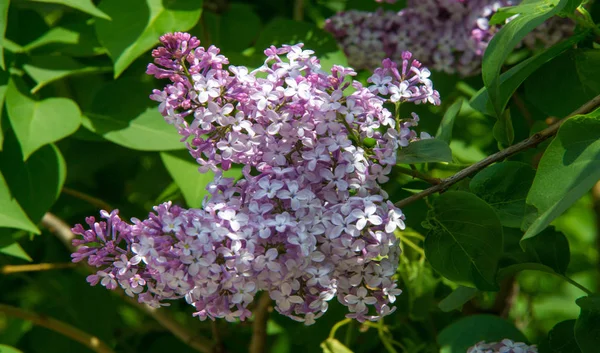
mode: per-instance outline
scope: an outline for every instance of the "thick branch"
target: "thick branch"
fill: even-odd
[[[23,272],[27,272],[42,271],[58,269],[71,268],[78,266],[73,263],[41,263],[39,264],[13,265],[7,265],[0,267],[0,274],[7,274]]]
[[[114,351],[105,343],[98,338],[87,333],[73,326],[53,318],[26,311],[19,308],[3,304],[0,304],[0,313],[3,313],[9,316],[29,321],[36,325],[44,327],[83,344],[92,350],[99,353],[114,353]]]
[[[269,307],[271,303],[271,299],[268,292],[263,292],[260,296],[256,307],[254,311],[253,332],[250,344],[249,351],[251,353],[265,353],[266,339],[267,334],[266,329],[269,314]]]
[[[129,297],[126,297],[127,301],[153,318],[160,324],[183,342],[197,351],[204,353],[212,353],[212,342],[209,340],[198,335],[176,321],[172,317],[165,309],[158,310],[147,305],[139,303]],[[71,231],[69,226],[61,219],[50,213],[46,213],[41,221],[42,225],[54,233],[65,245],[70,251],[75,251],[71,241],[76,237]]]
[[[564,121],[576,115],[589,113],[600,105],[600,95],[594,98],[583,105],[575,111],[566,117],[543,130],[520,142],[494,154],[462,170],[450,177],[442,180],[440,184],[431,187],[400,201],[395,203],[395,206],[401,208],[435,193],[444,191],[454,184],[467,177],[483,169],[492,164],[503,160],[517,153],[536,146],[540,143],[555,135]]]

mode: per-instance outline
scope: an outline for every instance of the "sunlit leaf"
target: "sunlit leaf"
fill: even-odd
[[[107,49],[114,64],[114,78],[120,76],[127,67],[137,58],[145,52],[153,48],[159,41],[159,37],[168,32],[186,31],[193,27],[198,21],[202,12],[202,0],[179,0],[175,1],[151,0],[103,0],[99,5],[100,9],[110,16],[111,20],[98,20],[96,24],[96,30],[100,41]]]

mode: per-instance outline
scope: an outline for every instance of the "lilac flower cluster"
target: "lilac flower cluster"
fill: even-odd
[[[258,291],[268,291],[278,312],[308,325],[326,312],[329,300],[335,297],[351,312],[346,316],[360,321],[377,319],[394,311],[391,304],[401,292],[393,278],[399,261],[400,249],[394,230],[405,228],[403,212],[390,202],[381,187],[395,162],[397,150],[417,138],[411,127],[416,125],[418,116],[402,119],[384,107],[385,102],[439,103],[439,93],[433,89],[428,70],[405,52],[400,67],[388,59],[369,80],[373,84],[366,88],[351,78],[355,71],[335,65],[329,73],[324,72],[312,51],[303,49],[301,45],[266,48],[264,65],[253,71],[231,65],[216,47],[203,48],[197,39],[184,32],[161,36],[162,46],[152,52],[155,63],[149,65],[146,73],[171,80],[163,90],[155,90],[150,97],[160,103],[159,110],[167,122],[174,125],[202,172],[213,170],[217,175],[207,188],[210,194],[200,209],[183,209],[170,203],[158,205],[146,220],[132,219],[132,224],[122,221],[116,212],[102,212],[103,222],[88,217],[88,231],[79,225],[72,230],[84,238],[73,243],[80,247],[73,256],[75,262],[85,259],[100,270],[87,281],[113,289],[119,285],[141,302],[160,307],[166,299],[185,298],[200,319],[243,320],[251,315],[249,305]],[[237,181],[220,176],[235,163],[244,165],[242,178]]]
[[[403,51],[409,50],[434,70],[464,76],[471,76],[479,73],[482,55],[494,34],[499,30],[498,26],[489,26],[489,20],[499,8],[517,4],[519,0],[408,0],[406,8],[399,12],[387,11],[368,12],[351,10],[339,13],[326,21],[325,29],[333,34],[346,53],[352,66],[358,69],[374,69],[384,57],[399,60]],[[574,23],[569,20],[556,18],[548,21],[526,37],[523,43],[529,48],[546,47],[556,43],[574,31]]]
[[[538,353],[537,345],[532,345],[530,346],[522,342],[515,342],[509,339],[504,339],[500,342],[496,342],[486,343],[483,340],[467,350],[467,353]]]

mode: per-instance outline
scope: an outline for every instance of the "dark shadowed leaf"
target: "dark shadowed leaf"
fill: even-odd
[[[502,66],[508,56],[514,48],[529,32],[549,18],[560,11],[566,4],[569,0],[531,0],[523,3],[513,9],[513,13],[521,14],[502,27],[502,28],[491,40],[483,56],[482,75],[496,117],[500,117],[503,111],[502,96],[500,90],[500,81],[499,77]]]
[[[491,206],[473,194],[461,191],[451,191],[443,194],[433,202],[433,208],[427,218],[430,228],[425,240],[424,248],[427,258],[434,269],[448,279],[463,285],[486,290],[492,290],[496,289],[495,280],[498,262],[502,254],[503,235],[501,223]]]
[[[600,347],[600,294],[595,294],[590,296],[579,298],[576,302],[581,309],[580,315],[577,320],[574,326],[575,338],[582,353],[593,353],[598,351],[598,347]]]
[[[580,353],[582,352],[579,348],[577,343],[575,339],[574,332],[575,320],[567,320],[559,323],[554,326],[548,335],[548,347],[551,353]]]
[[[486,315],[476,315],[463,318],[449,325],[440,332],[437,338],[438,343],[441,346],[440,353],[464,353],[470,347],[481,341],[496,342],[506,338],[510,338],[514,341],[519,341],[523,342],[527,341],[526,337],[511,323],[497,316],[484,314]]]
[[[535,176],[535,170],[527,164],[518,162],[506,161],[491,166],[486,168],[477,174],[473,178],[470,183],[470,190],[489,204],[496,212],[503,226],[510,227],[519,228],[525,213],[526,198]]]
[[[10,135],[5,142],[5,149],[0,154],[0,169],[12,194],[32,221],[37,223],[58,198],[66,177],[66,167],[64,159],[56,146],[52,145],[45,145],[28,158],[24,163],[18,144],[13,135]]]

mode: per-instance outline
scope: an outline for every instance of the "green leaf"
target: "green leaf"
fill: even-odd
[[[9,119],[21,147],[24,161],[42,146],[59,140],[72,134],[77,130],[81,122],[81,115],[78,107],[72,100],[65,98],[48,98],[37,102],[28,95],[21,79],[14,77],[9,82],[6,94],[6,103]]]
[[[21,259],[30,262],[34,261],[33,260],[25,251],[18,242],[14,242],[10,244],[5,246],[0,246],[0,253],[3,254]],[[0,353],[2,353],[1,346],[0,347]]]
[[[62,79],[69,76],[90,74],[108,72],[112,71],[112,67],[99,67],[84,65],[68,57],[64,56],[49,55],[47,56],[32,56],[23,66],[24,71],[38,84],[30,91],[34,94],[45,86],[51,83]]]
[[[39,37],[23,47],[23,50],[29,53],[39,51],[47,53],[52,53],[56,51],[71,56],[80,57],[100,55],[106,53],[106,50],[98,41],[93,25],[85,21],[76,21],[78,22],[61,23],[61,25],[52,28]]]
[[[110,16],[96,7],[91,0],[27,0],[32,2],[51,3],[58,4],[73,8],[81,11],[96,17],[101,18],[107,20],[111,20]]]
[[[159,37],[168,32],[186,31],[192,28],[198,21],[202,12],[202,0],[179,0],[175,1],[153,0],[103,0],[98,7],[111,17],[113,21],[97,20],[96,29],[99,40],[107,49],[114,64],[114,78],[118,77],[135,59],[156,45],[159,41]]]
[[[90,111],[84,113],[83,123],[84,127],[112,142],[128,148],[147,151],[160,151],[180,149],[186,148],[181,141],[181,137],[174,127],[165,122],[163,117],[158,111],[156,103],[148,98],[148,94],[152,91],[152,85],[143,83],[133,78],[124,78],[109,83],[99,90],[95,97]]]
[[[11,134],[7,139],[5,149],[0,155],[0,168],[13,195],[33,222],[37,223],[54,203],[59,196],[66,177],[66,167],[64,159],[56,146],[52,145],[45,145],[37,151],[24,163],[19,146]]]
[[[493,135],[503,149],[513,144],[514,139],[514,130],[511,117],[510,110],[505,110],[498,118],[493,128]]]
[[[431,139],[425,139],[416,141],[411,143],[406,147],[402,148],[398,153],[397,164],[410,164],[434,162],[452,162],[452,152],[448,144],[442,140],[433,138]]]
[[[167,170],[179,187],[189,207],[200,207],[205,196],[210,195],[206,189],[207,185],[214,180],[214,172],[201,173],[197,170],[199,166],[187,151],[165,152],[161,153],[161,158]],[[242,174],[240,168],[233,168],[228,171],[224,172],[223,177],[239,178]]]
[[[500,94],[498,98],[498,105],[500,110],[503,111],[506,105],[519,86],[534,72],[543,65],[566,50],[570,48],[588,35],[590,31],[585,31],[573,36],[518,64],[500,75],[499,82],[499,88]],[[487,115],[494,116],[494,109],[489,98],[487,88],[484,87],[471,98],[470,105],[475,109]]]
[[[475,175],[470,183],[470,188],[472,192],[485,201],[495,210],[503,226],[510,227],[519,228],[525,213],[526,207],[526,198],[535,176],[535,170],[528,165],[520,162],[507,161],[496,164],[486,168]]]
[[[33,222],[28,217],[21,207],[16,199],[12,196],[1,170],[0,171],[0,227],[14,228],[28,231],[36,234],[40,234],[39,230]]]
[[[528,228],[522,240],[530,238],[538,234],[582,196],[600,179],[600,108],[587,115],[573,117],[563,123],[554,139],[546,150],[541,160],[532,186],[525,201],[537,209],[538,216]]]
[[[261,31],[261,20],[254,10],[254,6],[249,4],[235,3],[231,3],[226,11],[221,15],[210,12],[204,14],[204,20],[212,43],[224,51],[231,51],[240,52],[252,46],[258,37]]]
[[[569,242],[563,233],[559,232],[552,228],[547,228],[536,237],[527,239],[522,243],[526,253],[531,262],[536,262],[547,266],[553,269],[556,273],[565,274],[570,260]]]
[[[443,276],[464,286],[475,287],[484,290],[492,290],[496,289],[495,279],[499,260],[502,254],[503,234],[501,223],[494,211],[487,203],[471,193],[460,191],[451,191],[443,194],[434,201],[432,209],[427,218],[430,228],[424,243],[424,248],[426,256],[433,268]]]
[[[454,122],[460,111],[464,100],[461,98],[459,98],[447,109],[439,126],[435,138],[445,142],[449,145],[452,135],[452,131]]]
[[[582,352],[579,348],[575,339],[574,332],[575,320],[567,320],[559,323],[554,326],[548,335],[548,345],[551,353],[580,353]]]
[[[335,338],[328,338],[320,344],[323,351],[323,353],[352,353],[352,350],[351,350]]]
[[[596,50],[582,49],[571,49],[544,65],[526,80],[524,85],[525,91],[525,98],[543,113],[549,116],[562,117],[566,116],[592,98],[600,94],[600,71],[596,69],[600,64],[600,58]]]
[[[440,353],[464,353],[472,346],[481,341],[494,342],[498,342],[506,338],[516,341],[524,342],[527,341],[526,337],[513,325],[509,322],[497,316],[485,314],[483,315],[475,315],[463,318],[445,327],[438,335],[437,341],[441,347]]]
[[[0,2],[0,67],[3,71],[7,69],[6,68],[4,58],[4,43],[8,17],[8,11],[10,3],[10,0],[5,0]]]
[[[474,288],[460,286],[457,288],[445,298],[439,302],[438,307],[444,312],[449,312],[455,310],[461,310],[462,306],[474,297],[479,291]]]
[[[9,73],[5,71],[0,71],[0,152],[3,149],[4,133],[2,126],[3,115],[4,109],[3,110],[5,100],[6,92],[8,85],[9,77]]]
[[[22,351],[10,346],[2,344],[0,344],[0,353],[23,353]]]
[[[582,309],[574,327],[575,338],[582,353],[594,353],[598,351],[598,347],[600,347],[600,294],[595,294],[593,295],[577,299],[576,304]]]
[[[499,75],[503,64],[516,45],[533,29],[558,12],[565,6],[568,0],[526,0],[517,7],[513,9],[515,13],[519,13],[519,15],[502,27],[500,31],[494,35],[487,48],[483,56],[482,73],[483,80],[488,91],[489,97],[494,109],[495,116],[500,117],[503,111],[503,107],[501,99]]]

